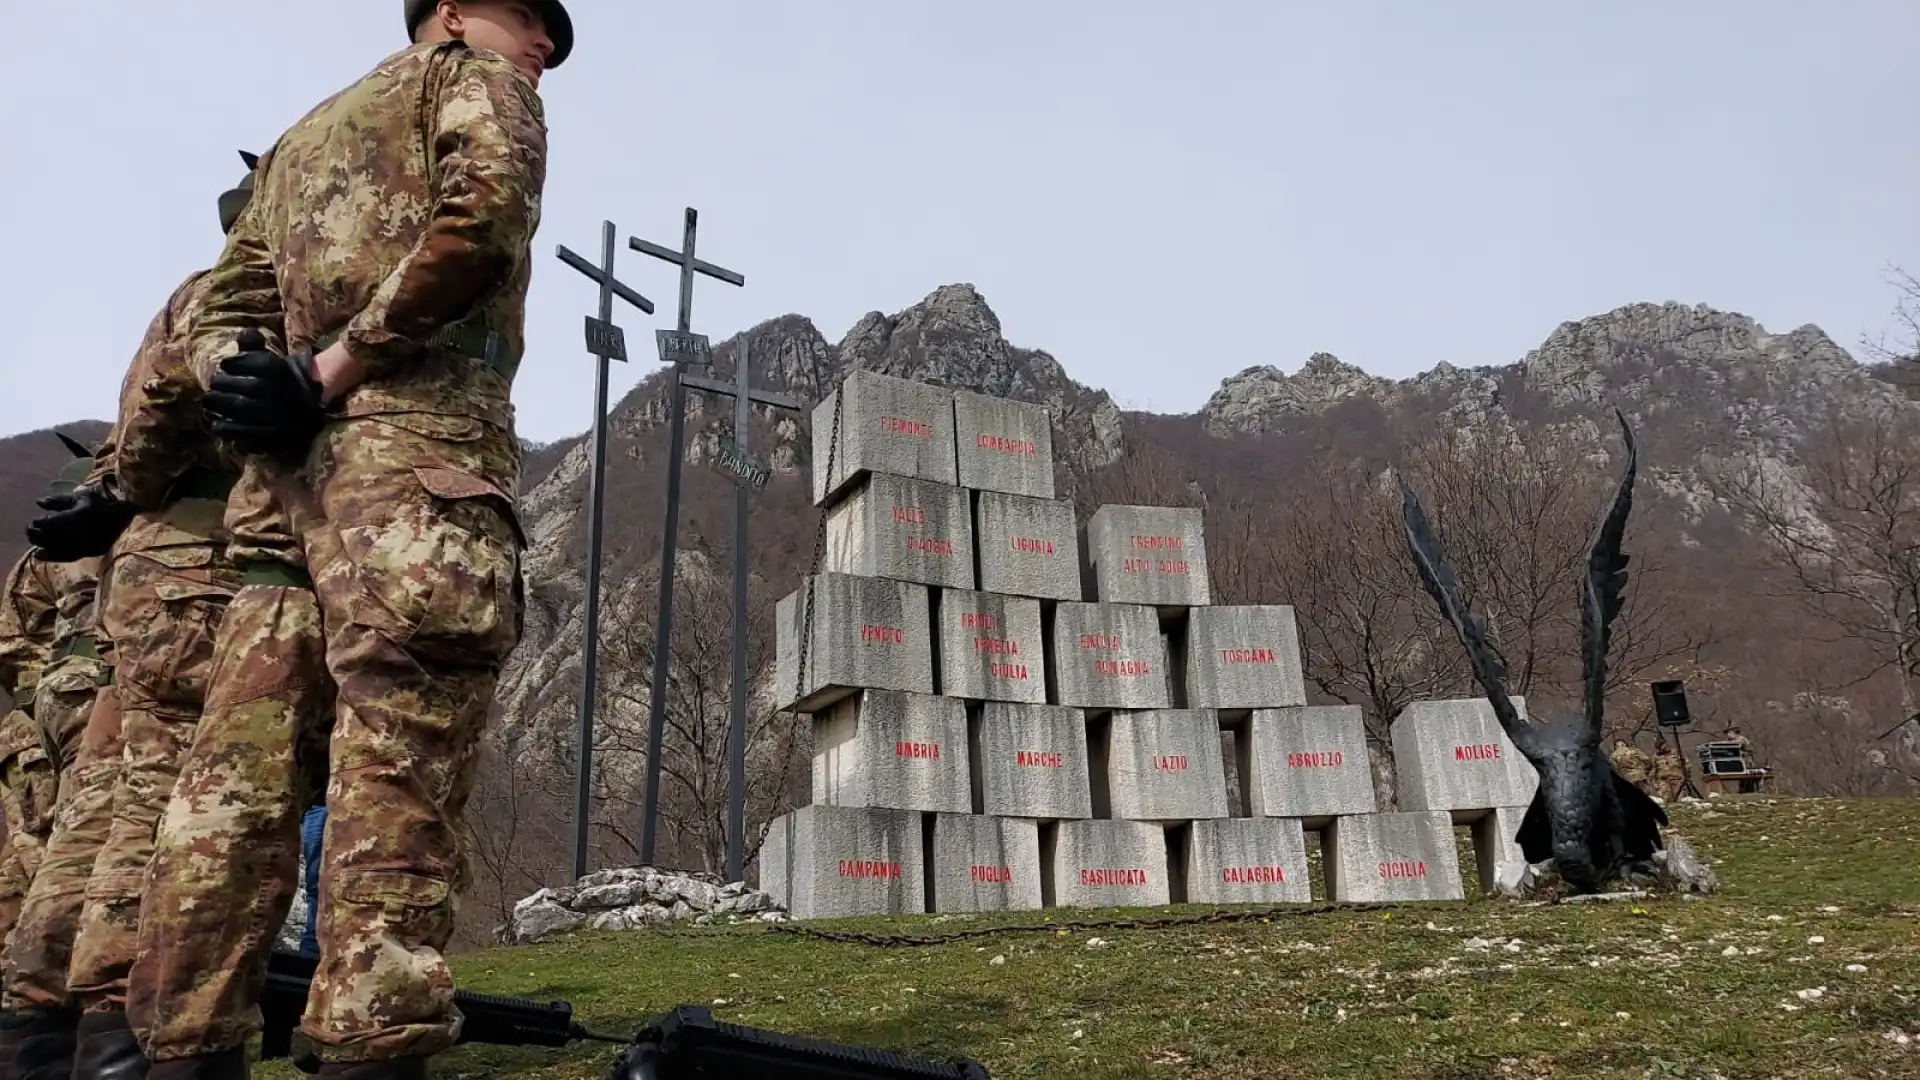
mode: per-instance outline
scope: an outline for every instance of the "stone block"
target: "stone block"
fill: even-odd
[[[935,819],[930,857],[934,886],[934,912],[981,912],[1040,909],[1043,905],[1043,879],[1038,822],[1003,818],[941,814]]]
[[[803,671],[800,646],[806,623],[808,583],[776,604],[776,661],[774,694],[777,709],[812,713],[859,689],[887,689],[929,694],[934,692],[932,629],[928,590],[921,584],[824,572],[810,579],[814,595],[810,641]]]
[[[1155,608],[1137,605],[1063,602],[1052,613],[1052,635],[1049,645],[1050,681],[1057,704],[1089,709],[1165,709],[1172,705],[1166,646]]]
[[[1186,706],[1193,708],[1244,710],[1301,706],[1308,704],[1294,609],[1286,605],[1197,607],[1189,615],[1184,657]]]
[[[1440,810],[1352,816],[1336,818],[1323,833],[1323,866],[1329,899],[1336,902],[1380,902],[1465,899],[1451,815]]]
[[[964,703],[952,698],[885,690],[866,690],[840,700],[815,720],[812,771],[812,801],[819,805],[880,808],[967,814],[973,807],[968,723]]]
[[[1051,499],[1056,495],[1050,411],[1044,406],[964,391],[953,392],[958,482],[966,488]]]
[[[1314,706],[1254,711],[1244,737],[1248,740],[1246,775],[1242,778],[1248,789],[1249,811],[1256,817],[1297,818],[1319,827],[1335,816],[1372,814],[1377,804],[1362,712],[1360,706]]]
[[[1048,906],[1073,907],[1124,907],[1165,905],[1171,901],[1165,829],[1161,825],[1130,821],[1066,821],[1048,827],[1042,834],[1043,858],[1048,869]]]
[[[1117,712],[1093,725],[1090,750],[1094,764],[1093,807],[1095,817],[1145,821],[1170,821],[1229,817],[1229,810],[1220,731],[1216,714],[1203,710],[1159,710],[1138,712]]]
[[[1526,865],[1524,855],[1516,837],[1527,806],[1495,807],[1473,824],[1473,840],[1478,884],[1483,892],[1492,891],[1498,887],[1501,867],[1513,864]]]
[[[1243,818],[1194,821],[1186,839],[1185,865],[1188,902],[1216,904],[1305,902],[1312,900],[1303,827],[1299,821],[1274,818]]]
[[[773,821],[758,855],[760,890],[770,895],[796,919],[924,913],[926,908],[922,815],[912,811],[805,805]]]
[[[1394,721],[1391,731],[1399,806],[1408,810],[1443,810],[1455,813],[1455,821],[1464,824],[1495,807],[1523,806],[1531,802],[1538,780],[1534,767],[1521,756],[1499,724],[1486,698],[1413,702]],[[1520,717],[1526,717],[1525,698],[1512,698]]]
[[[1148,604],[1158,606],[1205,606],[1211,602],[1201,509],[1130,506],[1102,506],[1089,520],[1086,533],[1086,556],[1093,583],[1092,598],[1105,603]]]
[[[1043,599],[1078,601],[1084,599],[1080,559],[1080,545],[1071,503],[995,492],[975,493],[975,540],[978,551],[979,588],[988,591]]]
[[[1085,716],[1080,710],[1058,706],[988,702],[981,707],[972,731],[972,760],[976,782],[975,811],[991,815],[1047,820],[1088,818],[1092,816],[1089,754]]]
[[[832,476],[826,474],[837,396],[831,393],[811,412],[811,432],[814,470],[812,484],[814,505],[824,506],[865,473],[879,472],[951,485],[957,484],[952,391],[926,383],[857,370],[849,373],[839,387],[839,439],[833,450]]]
[[[949,588],[971,589],[974,585],[974,550],[969,497],[962,488],[871,472],[865,480],[853,486],[828,512],[822,566],[826,571],[915,582]]]
[[[1046,702],[1045,654],[1040,601],[984,592],[942,589],[934,596],[940,693],[956,698],[1042,704]]]

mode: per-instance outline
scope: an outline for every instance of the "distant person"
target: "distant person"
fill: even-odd
[[[302,849],[305,862],[306,921],[300,944],[301,952],[317,956],[318,950],[316,931],[320,869],[327,810],[323,802],[310,808],[302,821]]]
[[[1622,777],[1643,791],[1647,791],[1654,764],[1646,753],[1625,739],[1618,739],[1610,755],[1613,766]]]
[[[1663,735],[1656,738],[1653,766],[1653,789],[1651,793],[1665,801],[1676,799],[1684,787],[1685,776],[1683,763],[1677,751],[1668,744]]]

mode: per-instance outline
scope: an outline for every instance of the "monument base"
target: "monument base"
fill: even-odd
[[[1420,811],[1335,818],[1323,834],[1323,859],[1328,899],[1337,902],[1384,902],[1465,899],[1451,817],[1446,811]]]
[[[1042,831],[1042,858],[1048,869],[1046,905],[1063,907],[1127,907],[1164,905],[1171,901],[1165,828],[1147,822],[1109,821],[1068,821],[1049,826]]]
[[[1308,902],[1311,898],[1304,832],[1299,821],[1268,818],[1195,821],[1184,833],[1186,902],[1219,904]]]
[[[981,816],[941,814],[935,818],[929,855],[933,880],[933,912],[983,912],[1040,909],[1043,905],[1043,871],[1038,822]]]
[[[797,919],[870,915],[924,914],[926,901],[921,813],[910,811],[805,805],[772,822],[758,857],[760,888]]]

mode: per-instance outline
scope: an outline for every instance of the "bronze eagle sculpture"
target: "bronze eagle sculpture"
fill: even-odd
[[[1520,717],[1505,687],[1505,662],[1488,640],[1484,626],[1463,601],[1435,533],[1413,491],[1402,483],[1403,521],[1418,576],[1463,644],[1474,674],[1507,736],[1538,773],[1538,786],[1515,837],[1530,865],[1552,859],[1562,880],[1576,893],[1594,893],[1622,870],[1643,868],[1663,846],[1660,829],[1669,823],[1662,806],[1616,772],[1601,745],[1611,624],[1622,608],[1628,558],[1621,550],[1635,480],[1636,446],[1625,416],[1615,409],[1625,444],[1625,471],[1591,544],[1583,599],[1582,638],[1583,697],[1581,713],[1536,727]]]

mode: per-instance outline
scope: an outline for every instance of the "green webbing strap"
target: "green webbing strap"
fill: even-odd
[[[517,350],[509,349],[504,339],[480,321],[468,323],[458,323],[445,326],[429,337],[428,343],[485,364],[510,382],[518,368],[521,357]],[[310,346],[315,353],[325,349],[338,339],[340,331],[336,330],[316,338]]]
[[[238,474],[203,467],[191,469],[176,480],[168,493],[169,501],[188,499],[203,499],[222,502],[226,502],[239,478]]]
[[[37,688],[22,688],[17,690],[11,695],[14,708],[32,715],[34,702],[37,695]]]
[[[76,634],[53,651],[49,663],[75,656],[104,663],[104,657],[100,651],[97,637],[91,633],[83,632]]]
[[[277,561],[251,561],[241,567],[243,585],[313,589],[313,582],[308,570]]]

